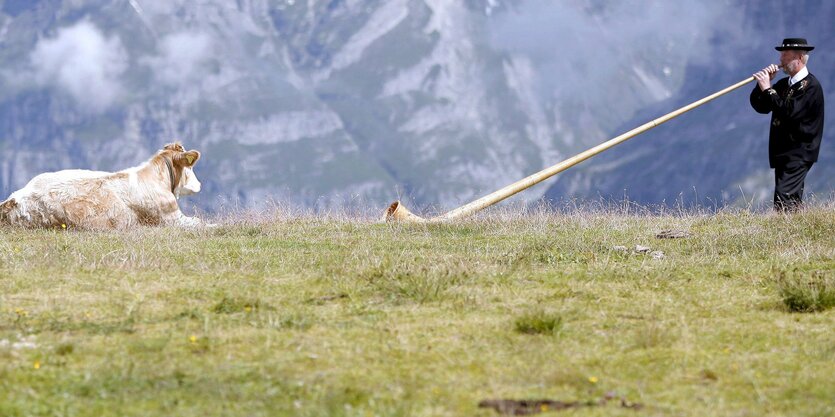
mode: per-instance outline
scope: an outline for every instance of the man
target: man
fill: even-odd
[[[787,38],[775,49],[780,52],[780,67],[773,64],[754,74],[757,83],[750,96],[750,103],[757,112],[763,114],[772,113],[769,137],[769,160],[771,168],[775,169],[774,209],[783,212],[793,212],[801,208],[805,177],[811,167],[818,157],[824,122],[824,97],[820,83],[808,70],[806,66],[809,57],[808,52],[814,49],[804,38]],[[772,88],[771,81],[781,67],[789,77],[780,79]]]

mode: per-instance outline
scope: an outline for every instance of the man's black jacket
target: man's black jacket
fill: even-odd
[[[772,168],[784,166],[788,163],[798,161],[817,162],[824,123],[824,96],[820,83],[811,73],[789,88],[788,77],[779,80],[770,90],[762,91],[756,85],[750,96],[750,103],[757,112],[763,114],[772,113],[769,140],[769,161]]]

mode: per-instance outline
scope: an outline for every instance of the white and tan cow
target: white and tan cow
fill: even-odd
[[[85,229],[125,229],[140,225],[159,225],[196,226],[202,224],[200,219],[186,216],[179,210],[178,197],[199,192],[201,185],[193,171],[193,167],[200,157],[200,153],[195,150],[186,151],[180,143],[172,143],[165,146],[144,164],[114,173],[82,170],[66,170],[38,175],[23,188],[11,194],[9,198],[0,204],[0,223],[30,227],[71,227]]]

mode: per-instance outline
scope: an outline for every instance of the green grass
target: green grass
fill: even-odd
[[[542,311],[538,311],[530,313],[526,313],[515,320],[515,331],[526,334],[555,334],[560,330],[562,323],[562,318],[558,315]]]
[[[835,414],[835,313],[832,301],[835,261],[835,211],[823,206],[792,216],[730,212],[708,215],[648,215],[618,212],[576,212],[560,215],[499,213],[449,225],[380,224],[352,219],[281,216],[259,220],[232,219],[219,228],[206,230],[142,229],[128,234],[0,228],[0,416],[497,416],[495,410],[477,407],[485,399],[540,399],[595,404],[608,393],[643,406],[639,411],[619,406],[619,401],[544,414],[579,416],[819,416]],[[685,239],[655,239],[656,232],[676,228],[692,233]],[[638,244],[665,253],[661,259],[631,250]]]
[[[779,291],[784,303],[791,311],[802,312],[816,312],[835,307],[835,274],[830,273],[825,274],[822,270],[809,274],[794,275],[788,278],[783,271],[780,273],[778,283]]]

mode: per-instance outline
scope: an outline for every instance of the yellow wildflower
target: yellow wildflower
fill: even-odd
[[[541,412],[547,412],[549,409],[548,405],[546,404],[541,404],[540,409]]]
[[[61,229],[65,229],[67,228],[66,224],[64,224],[62,223],[61,227],[63,228]]]
[[[192,335],[189,337],[189,341],[193,344],[195,344],[196,343],[198,339],[196,335]]]
[[[38,369],[41,367],[41,363],[39,361],[35,361],[33,365],[33,368],[37,370]]]
[[[588,381],[593,384],[596,384],[598,382],[598,378],[595,376],[590,376],[589,378],[588,376]]]

